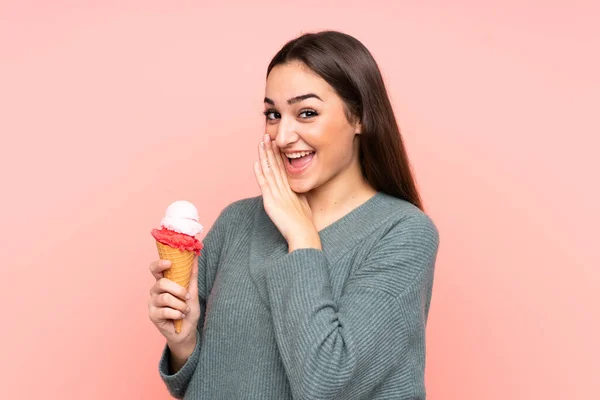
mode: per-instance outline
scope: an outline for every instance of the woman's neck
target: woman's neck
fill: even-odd
[[[323,185],[307,193],[307,199],[312,211],[313,216],[313,220],[317,229],[320,230],[347,214],[376,194],[377,192],[363,176],[359,165],[356,165],[352,168],[350,168]]]

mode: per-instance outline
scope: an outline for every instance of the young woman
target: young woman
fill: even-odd
[[[437,228],[423,210],[394,115],[379,69],[369,51],[355,38],[339,32],[328,31],[300,36],[284,45],[268,66],[265,95],[265,134],[258,146],[258,161],[253,168],[263,196],[239,200],[224,209],[204,239],[204,245],[188,291],[162,276],[169,263],[158,259],[149,266],[157,282],[151,289],[148,314],[167,341],[158,369],[172,396],[189,399],[345,399],[424,399],[425,333],[439,239]],[[175,333],[173,320],[183,318],[182,332]]]

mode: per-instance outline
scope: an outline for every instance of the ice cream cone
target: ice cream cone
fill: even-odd
[[[177,283],[187,289],[189,285],[193,264],[194,257],[195,255],[193,251],[182,251],[164,244],[156,241],[156,243],[160,259],[172,262],[170,268],[164,271],[164,277]],[[182,318],[174,320],[175,329],[178,334],[181,330]]]

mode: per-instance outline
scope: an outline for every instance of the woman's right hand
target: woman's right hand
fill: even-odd
[[[184,353],[191,352],[196,344],[196,332],[200,314],[200,309],[198,291],[198,264],[196,255],[193,262],[192,274],[188,290],[182,286],[164,277],[163,272],[170,267],[170,262],[166,260],[158,260],[151,262],[149,269],[156,281],[150,289],[150,296],[148,303],[150,320],[154,323],[160,332],[166,339],[171,350],[177,347]],[[183,319],[181,331],[176,333],[174,323],[174,319]]]

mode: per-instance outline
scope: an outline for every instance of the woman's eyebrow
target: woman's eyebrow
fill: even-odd
[[[302,95],[296,96],[287,100],[287,103],[291,105],[292,104],[302,101],[309,98],[315,98],[321,101],[323,101],[320,97],[313,93],[309,93]],[[273,100],[267,97],[264,98],[264,103],[267,103],[273,105],[275,104]]]

